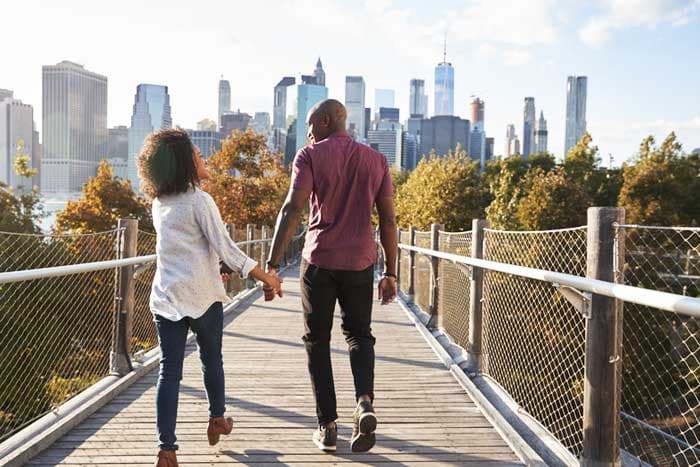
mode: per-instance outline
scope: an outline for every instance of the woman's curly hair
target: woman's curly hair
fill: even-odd
[[[183,193],[195,188],[199,184],[194,159],[194,148],[189,136],[186,131],[179,128],[157,130],[147,136],[136,162],[142,192],[150,199],[172,194]]]

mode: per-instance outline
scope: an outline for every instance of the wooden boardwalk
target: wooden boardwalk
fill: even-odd
[[[356,454],[349,450],[354,394],[347,350],[336,315],[333,343],[333,361],[340,415],[338,453],[324,455],[309,441],[316,422],[302,340],[303,327],[296,269],[286,275],[284,299],[265,303],[258,293],[244,306],[227,316],[224,334],[224,357],[227,386],[227,413],[235,418],[234,432],[215,447],[209,447],[206,440],[207,406],[195,345],[189,345],[181,389],[177,432],[180,449],[177,455],[181,465],[241,464],[254,466],[395,465],[523,465],[517,457],[439,360],[397,303],[381,308],[377,302],[374,311],[374,332],[377,338],[376,395],[375,407],[379,420],[377,445],[370,453]],[[156,450],[154,397],[157,371],[153,371],[75,428],[29,463],[41,465],[69,464],[76,465],[153,465]]]

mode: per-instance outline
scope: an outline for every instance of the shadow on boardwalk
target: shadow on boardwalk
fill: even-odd
[[[199,363],[195,345],[188,346],[181,391],[177,430],[181,465],[237,464],[254,466],[393,465],[521,465],[519,460],[437,358],[397,305],[375,308],[374,331],[377,337],[376,406],[380,422],[375,450],[361,454],[350,452],[351,416],[354,406],[354,392],[346,347],[338,324],[333,337],[333,360],[340,414],[338,452],[324,455],[309,440],[316,425],[315,411],[307,373],[304,346],[300,339],[303,331],[298,293],[289,293],[281,301],[265,302],[254,296],[247,306],[227,316],[225,321],[224,356],[229,414],[235,418],[234,432],[215,447],[206,444],[207,400],[202,387]],[[91,416],[30,463],[41,465],[69,464],[76,465],[152,465],[155,452],[155,383],[158,375],[155,370]],[[298,289],[295,271],[291,271],[284,283],[289,290]]]

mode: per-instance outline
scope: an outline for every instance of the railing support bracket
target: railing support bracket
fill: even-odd
[[[557,283],[553,283],[553,285],[559,294],[563,296],[573,307],[587,319],[591,319],[591,304],[592,294],[589,292],[583,292],[575,288],[569,286],[561,285]]]

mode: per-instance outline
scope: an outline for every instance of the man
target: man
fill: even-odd
[[[341,307],[342,329],[348,346],[357,400],[351,444],[352,452],[366,452],[374,446],[377,420],[372,404],[374,396],[374,338],[371,332],[371,319],[376,248],[372,220],[372,211],[375,206],[379,216],[380,235],[386,261],[384,274],[379,283],[378,294],[384,305],[396,298],[397,231],[393,205],[392,183],[386,158],[380,153],[351,139],[345,130],[346,110],[340,102],[330,99],[319,103],[309,112],[307,137],[311,144],[301,149],[295,157],[290,190],[278,217],[267,267],[269,272],[276,272],[281,258],[300,222],[305,204],[310,203],[310,215],[301,268],[302,302],[305,326],[304,340],[308,358],[308,366],[315,398],[319,428],[313,433],[313,441],[322,451],[335,451],[337,435],[336,399],[331,365],[330,340],[336,300]],[[272,299],[273,294],[268,290],[265,298]]]

